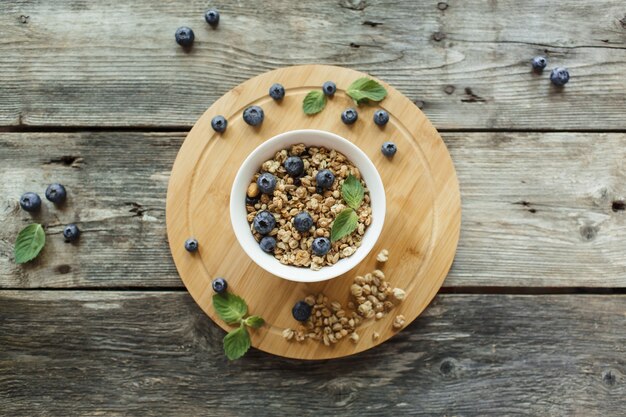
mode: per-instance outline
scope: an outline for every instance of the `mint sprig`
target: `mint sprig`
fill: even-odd
[[[234,325],[238,323],[239,327],[231,331],[224,337],[223,342],[224,351],[229,360],[234,360],[240,358],[247,352],[250,347],[250,338],[247,327],[255,328],[259,328],[264,325],[265,321],[260,316],[254,315],[246,318],[248,307],[246,303],[242,298],[228,292],[224,294],[214,294],[212,298],[214,308],[220,318],[229,324]]]
[[[331,229],[331,242],[334,242],[354,232],[358,226],[358,216],[356,211],[360,206],[364,198],[365,191],[360,181],[354,176],[351,173],[342,184],[341,189],[342,197],[349,207],[338,214],[333,223]]]
[[[370,101],[375,102],[381,101],[386,97],[387,93],[386,89],[381,84],[374,80],[366,77],[362,77],[353,82],[345,92],[358,104],[362,104]]]
[[[359,208],[364,197],[364,189],[361,183],[354,175],[350,174],[342,184],[341,193],[348,206],[355,210]]]
[[[357,228],[358,224],[358,217],[355,211],[351,208],[347,208],[340,212],[337,216],[334,221],[331,230],[331,243],[339,240],[345,236],[349,235]]]
[[[251,344],[249,335],[247,330],[243,323],[242,323],[239,328],[231,331],[224,337],[223,344],[225,353],[229,360],[236,360],[244,355],[250,347]]]
[[[361,77],[353,82],[345,92],[349,96],[359,105],[370,102],[381,102],[387,95],[387,90],[377,81],[367,77]],[[326,95],[320,90],[312,90],[304,97],[302,106],[304,113],[308,115],[313,115],[319,113],[325,108],[327,101]]]
[[[226,293],[222,295],[216,294],[213,297],[213,304],[216,311],[222,320],[230,324],[239,323],[243,317],[247,314],[247,304],[242,298],[230,293]]]
[[[311,90],[305,97],[303,101],[303,109],[304,113],[308,115],[312,115],[321,112],[325,108],[326,102],[326,96],[322,91],[318,90]]]
[[[20,231],[15,242],[14,250],[15,262],[18,264],[26,263],[36,258],[45,245],[45,233],[41,224],[34,223],[27,226]]]
[[[244,320],[245,324],[250,327],[254,328],[258,328],[264,325],[265,322],[264,319],[259,316],[255,315],[251,316],[250,316]]]

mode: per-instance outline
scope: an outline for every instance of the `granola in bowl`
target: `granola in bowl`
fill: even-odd
[[[324,266],[329,266],[354,254],[360,246],[366,230],[372,221],[371,196],[359,170],[346,156],[336,150],[300,144],[296,144],[276,152],[273,158],[265,161],[251,179],[246,194],[247,220],[254,238],[265,252],[271,253],[282,264],[319,270]],[[338,235],[331,233],[337,216],[348,209],[354,210],[356,223],[353,231],[335,240]],[[347,181],[358,182],[363,194],[357,205],[347,203],[341,189]]]

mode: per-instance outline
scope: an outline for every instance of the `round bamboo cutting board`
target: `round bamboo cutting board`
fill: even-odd
[[[425,309],[442,284],[454,258],[460,230],[460,193],[452,160],[439,134],[420,110],[406,97],[382,81],[389,94],[379,105],[358,107],[359,119],[354,125],[344,125],[339,116],[344,109],[356,106],[344,92],[352,82],[366,74],[340,67],[316,65],[306,65],[278,69],[253,78],[232,89],[218,100],[201,116],[188,135],[180,150],[172,170],[167,197],[167,230],[171,251],[181,278],[198,305],[224,330],[233,329],[216,316],[212,303],[211,279],[220,276],[228,280],[229,290],[247,300],[249,313],[262,316],[267,325],[250,332],[252,346],[272,354],[301,359],[323,359],[340,357],[363,351],[383,342],[398,332],[392,328],[393,319],[400,314],[405,316],[407,325]],[[353,142],[367,154],[379,171],[386,190],[387,210],[383,231],[374,249],[361,264],[346,274],[325,282],[304,284],[285,280],[267,273],[248,258],[236,240],[229,218],[229,194],[236,172],[247,155],[262,142],[280,133],[297,129],[318,129],[333,132]],[[299,325],[290,314],[292,306],[307,295],[321,292],[346,306],[350,298],[350,286],[355,278],[377,268],[382,269],[392,285],[406,290],[406,299],[381,320],[367,319],[356,329],[361,339],[356,343],[343,339],[329,347],[315,340],[287,341],[282,336],[283,329]],[[336,83],[337,91],[321,113],[308,117],[302,110],[302,100],[311,89],[319,89],[329,79]],[[266,120],[258,127],[247,126],[242,117],[243,108],[253,104],[262,106]],[[373,114],[378,107],[387,110],[392,118],[382,129],[373,123]],[[286,88],[286,97],[277,103],[268,94],[269,87],[278,81]],[[213,131],[210,122],[215,115],[222,115],[228,119],[227,131],[221,134]],[[399,150],[392,160],[381,155],[380,147],[387,140],[395,141]],[[199,252],[189,254],[184,248],[184,241],[192,236],[199,240]],[[384,248],[389,250],[389,260],[384,266],[376,263],[376,254]],[[371,336],[375,331],[381,336],[376,340]]]

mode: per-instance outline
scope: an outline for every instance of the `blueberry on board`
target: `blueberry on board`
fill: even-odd
[[[329,189],[332,185],[334,183],[335,177],[333,173],[328,169],[324,169],[320,171],[319,170],[316,176],[316,183],[317,187],[321,187],[323,189]]]
[[[552,83],[556,86],[562,86],[566,84],[568,82],[570,78],[569,71],[565,68],[557,67],[552,70],[550,75],[550,79]]]
[[[324,83],[322,88],[325,95],[328,96],[332,96],[334,95],[336,91],[336,87],[335,83],[331,81],[328,81]]]
[[[227,281],[223,278],[215,278],[212,282],[212,288],[216,293],[221,294],[225,293],[228,287]]]
[[[220,15],[218,11],[214,9],[209,9],[205,14],[205,19],[208,24],[214,27],[218,25],[220,19]]]
[[[537,71],[542,71],[547,65],[547,59],[543,56],[537,56],[532,59],[531,64],[533,69]]]
[[[373,118],[375,124],[379,126],[383,126],[387,124],[389,120],[389,113],[384,110],[380,109],[375,112]]]
[[[25,192],[20,198],[20,205],[22,209],[28,212],[34,212],[39,210],[41,206],[41,199],[37,193],[31,192]]]
[[[64,227],[63,234],[66,242],[72,242],[76,240],[77,240],[80,235],[80,231],[76,225],[74,224],[70,224]]]
[[[189,252],[196,252],[198,249],[198,241],[194,238],[190,238],[186,240],[184,245],[186,250]]]
[[[313,220],[311,216],[308,212],[303,211],[298,213],[294,216],[294,226],[298,232],[307,232],[313,225]]]
[[[253,220],[253,226],[256,231],[262,235],[269,234],[276,225],[276,221],[274,217],[269,211],[263,210],[256,214]]]
[[[273,237],[269,236],[265,236],[260,240],[259,245],[261,249],[265,252],[269,253],[273,253],[275,249],[276,245],[276,239]]]
[[[60,204],[64,202],[66,198],[66,190],[64,186],[58,183],[53,183],[48,186],[45,192],[45,195],[47,199],[55,204]]]
[[[312,308],[309,304],[304,301],[298,301],[292,309],[292,314],[295,319],[299,321],[306,321],[310,317],[312,312]]]
[[[284,87],[280,84],[279,83],[275,83],[270,87],[269,92],[270,97],[274,99],[275,100],[279,100],[283,99],[285,95],[285,91]]]
[[[175,33],[175,37],[176,41],[180,46],[185,47],[189,47],[193,44],[195,37],[193,30],[191,28],[183,26],[178,28]]]
[[[327,254],[331,248],[331,243],[329,239],[325,237],[319,237],[314,239],[312,243],[312,251],[315,255],[319,256],[323,256]]]
[[[346,124],[352,124],[356,122],[358,118],[358,114],[356,110],[353,108],[348,108],[342,112],[341,117],[342,122]]]
[[[228,122],[227,121],[223,116],[219,115],[216,115],[211,121],[211,125],[215,132],[221,133],[225,131],[227,127]]]
[[[301,176],[304,171],[304,162],[300,157],[296,156],[290,156],[285,160],[284,165],[285,169],[290,176],[295,178]]]
[[[389,142],[384,142],[381,148],[382,154],[388,157],[393,157],[397,151],[397,147],[394,142],[387,141]]]
[[[257,185],[261,193],[268,194],[272,194],[276,186],[277,182],[276,177],[270,173],[265,172],[258,176]]]
[[[243,114],[243,118],[246,123],[252,126],[258,126],[263,122],[264,118],[264,112],[262,108],[258,106],[249,106],[244,110]]]

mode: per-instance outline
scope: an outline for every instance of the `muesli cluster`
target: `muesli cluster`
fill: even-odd
[[[344,338],[348,338],[355,343],[361,339],[356,329],[364,320],[371,319],[379,320],[389,314],[394,307],[404,299],[406,295],[405,291],[399,288],[394,288],[387,280],[383,272],[378,269],[371,273],[355,277],[350,289],[352,298],[347,304],[347,308],[337,301],[332,301],[322,293],[315,295],[309,295],[295,305],[293,310],[294,318],[301,321],[300,325],[295,328],[285,328],[282,334],[285,339],[301,342],[310,339],[319,341],[329,346]],[[397,315],[392,322],[392,326],[396,331],[405,325],[405,319],[403,315]],[[378,257],[384,257],[386,263],[388,256],[388,250],[382,250]],[[372,335],[373,340],[377,340],[381,336],[375,331]]]
[[[327,265],[333,265],[341,259],[351,256],[360,247],[364,233],[372,221],[372,213],[370,195],[358,169],[341,153],[321,147],[307,147],[302,143],[275,153],[274,158],[263,162],[259,172],[251,179],[246,198],[247,219],[254,237],[264,251],[272,254],[283,264],[318,270]],[[342,194],[342,187],[347,180],[357,182],[363,190],[363,197],[354,210],[358,219],[354,231],[334,241],[331,235],[333,224],[338,215],[349,208]]]

